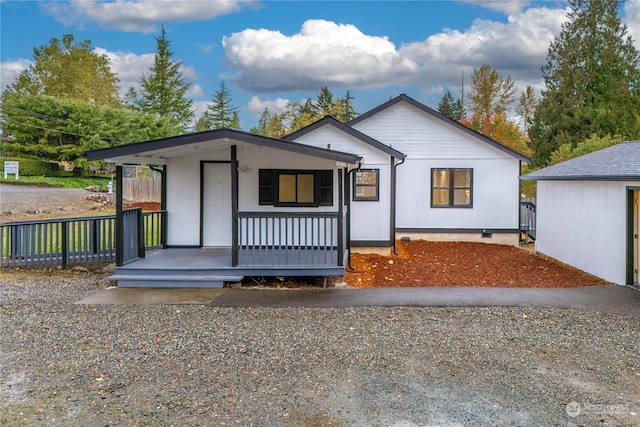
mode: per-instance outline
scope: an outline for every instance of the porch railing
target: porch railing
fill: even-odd
[[[344,216],[340,218],[339,212],[315,213],[250,212],[239,212],[237,216],[238,220],[238,265],[343,265],[345,243],[343,230]]]
[[[96,261],[115,261],[115,215],[103,216],[25,221],[0,224],[0,242],[1,248],[0,267],[32,266],[41,265],[60,265],[65,269],[67,264]],[[135,244],[137,249],[139,243],[143,243],[145,250],[164,247],[163,223],[167,212],[163,211],[134,213],[141,216],[144,226],[139,228],[142,232],[142,238],[137,238]],[[124,214],[125,218],[133,215],[128,209]]]
[[[536,206],[533,202],[527,201],[521,201],[520,206],[520,230],[532,239],[536,239]]]

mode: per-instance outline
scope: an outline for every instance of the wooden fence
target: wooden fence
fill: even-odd
[[[123,199],[127,201],[144,202],[161,202],[161,178],[123,178]]]

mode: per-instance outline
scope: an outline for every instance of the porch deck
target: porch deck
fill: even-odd
[[[332,276],[344,274],[344,267],[337,264],[337,249],[287,249],[283,248],[251,249],[238,249],[238,266],[232,267],[230,248],[171,248],[154,251],[145,257],[116,268],[115,274],[108,279],[118,282],[118,287],[222,287],[225,282],[238,281],[247,276],[263,277],[286,276]]]

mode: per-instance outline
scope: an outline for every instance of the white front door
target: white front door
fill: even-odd
[[[208,247],[230,247],[232,242],[231,236],[232,222],[231,206],[232,202],[231,191],[231,175],[229,163],[204,163],[203,190],[203,246]]]

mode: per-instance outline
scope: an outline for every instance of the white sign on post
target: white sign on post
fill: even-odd
[[[4,179],[7,179],[8,174],[13,174],[15,175],[15,179],[18,180],[19,178],[19,162],[17,161],[5,161],[4,164]]]

